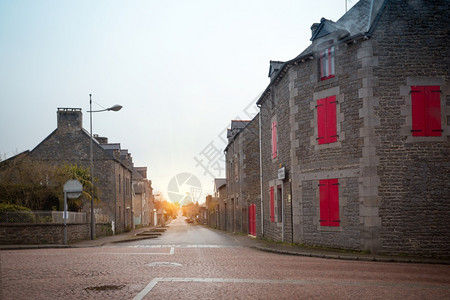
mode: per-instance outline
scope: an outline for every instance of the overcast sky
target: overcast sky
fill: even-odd
[[[192,174],[199,179],[202,190],[201,203],[205,195],[213,192],[213,177],[225,177],[224,164],[219,164],[225,147],[226,131],[231,119],[250,119],[257,111],[255,101],[268,84],[269,60],[285,61],[295,57],[310,44],[310,26],[324,17],[335,21],[345,13],[345,0],[280,0],[276,1],[194,0],[187,1],[163,0],[98,1],[0,0],[0,154],[3,159],[35,147],[56,128],[56,112],[58,107],[72,107],[83,108],[83,127],[89,131],[89,94],[93,94],[94,110],[121,104],[124,108],[118,112],[94,113],[94,133],[108,137],[110,142],[117,142],[131,153],[135,166],[146,166],[154,188],[167,196],[170,181],[182,173]],[[348,0],[348,9],[357,2]]]

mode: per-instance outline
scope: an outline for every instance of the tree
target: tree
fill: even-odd
[[[25,154],[16,155],[16,156],[7,160],[0,162],[0,203],[14,204],[36,210],[59,210],[63,208],[63,187],[66,181],[70,179],[77,179],[83,186],[83,194],[77,199],[68,199],[69,211],[81,211],[83,204],[82,198],[89,200],[91,199],[90,192],[92,184],[89,170],[80,166],[68,164],[60,167],[37,160],[33,160]],[[99,190],[94,185],[94,201],[99,202]]]

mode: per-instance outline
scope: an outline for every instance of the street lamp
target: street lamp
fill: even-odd
[[[92,108],[92,97],[91,99],[92,94],[89,94],[90,98],[90,110],[88,111],[90,114],[90,164],[91,186],[91,240],[95,240],[95,226],[94,205],[94,182],[93,161],[93,141],[92,120],[92,113],[98,112],[111,111],[118,111],[123,107],[120,105],[115,105],[111,107],[106,109],[93,111]]]

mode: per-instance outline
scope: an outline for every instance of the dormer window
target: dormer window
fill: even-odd
[[[335,54],[335,50],[334,46],[331,46],[321,51],[320,56],[320,77],[322,81],[325,80],[335,77],[335,59],[334,61]]]

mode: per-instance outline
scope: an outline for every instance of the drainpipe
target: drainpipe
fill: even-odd
[[[260,169],[260,201],[261,221],[261,236],[264,236],[264,218],[263,197],[263,174],[262,153],[262,116],[261,118],[262,112],[261,105],[256,105],[260,108],[259,119],[259,143]]]

